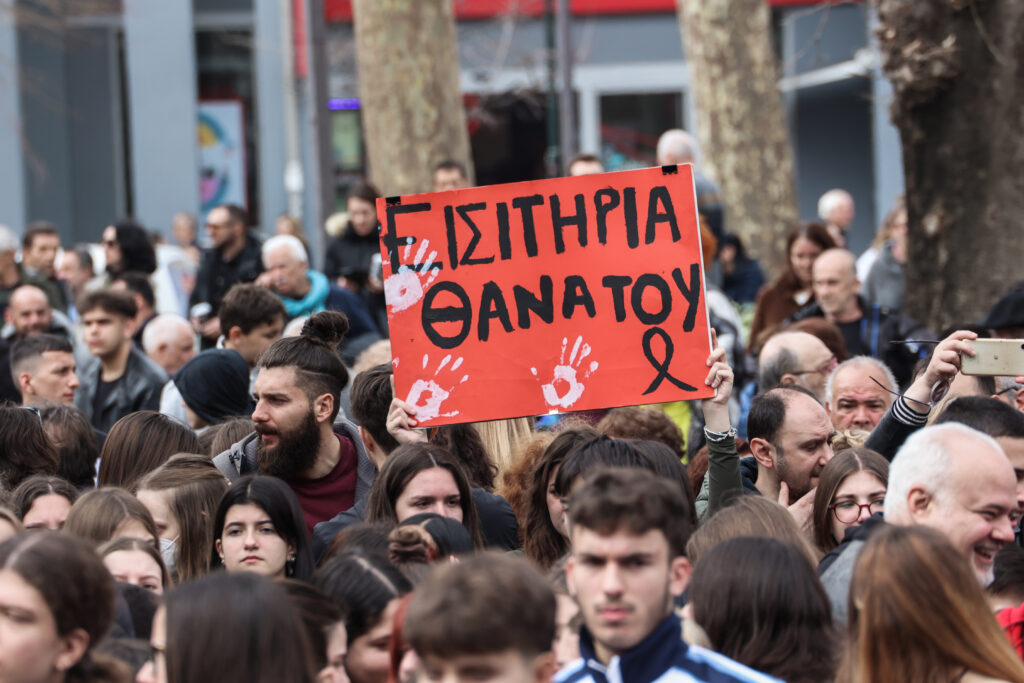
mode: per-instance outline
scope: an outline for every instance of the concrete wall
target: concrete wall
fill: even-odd
[[[98,241],[105,226],[125,216],[128,212],[126,190],[118,60],[118,42],[116,32],[109,28],[82,28],[69,35],[67,60],[68,124],[70,131],[70,164],[73,213],[70,230],[73,241]]]
[[[869,83],[865,80],[849,80],[825,86],[803,90],[798,94],[795,112],[797,134],[794,145],[796,151],[798,200],[801,217],[817,220],[817,201],[821,194],[834,187],[842,187],[853,195],[856,207],[855,219],[848,232],[849,249],[859,254],[868,245],[876,232],[872,135],[872,118]]]
[[[20,232],[25,222],[25,201],[23,151],[20,124],[21,97],[20,92],[20,77],[18,65],[18,34],[14,19],[14,9],[9,3],[0,3],[0,223]]]
[[[179,2],[152,2],[148,0],[125,0],[124,19],[127,71],[131,129],[131,166],[135,217],[150,229],[168,230],[174,213],[180,211],[198,212],[199,207],[199,169],[196,128],[197,114],[193,15],[191,5]]]
[[[22,27],[18,36],[18,65],[21,72],[21,121],[24,143],[24,160],[25,222],[42,219],[56,223],[65,239],[69,238],[74,212],[72,193],[71,149],[67,89],[66,50],[66,34],[48,19],[44,22]],[[47,18],[49,11],[38,2],[21,2],[19,8]]]

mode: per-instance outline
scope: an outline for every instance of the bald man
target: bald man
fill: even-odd
[[[935,340],[934,334],[907,316],[877,304],[870,304],[859,295],[860,285],[856,272],[854,254],[844,249],[829,249],[817,257],[812,268],[812,287],[816,301],[790,317],[790,322],[810,317],[824,317],[839,328],[851,356],[870,356],[882,360],[893,372],[900,386],[909,384],[916,361],[927,354],[929,348],[906,340]]]
[[[819,338],[805,332],[780,332],[769,338],[763,347],[759,356],[758,373],[758,389],[763,392],[776,387],[796,385],[807,389],[820,401],[824,402],[827,379],[837,364],[836,357]]]
[[[0,333],[0,399],[6,399],[17,403],[21,403],[21,392],[11,372],[10,365],[11,346],[17,341],[42,333],[56,334],[74,343],[74,337],[71,323],[64,314],[51,308],[47,295],[43,290],[34,285],[22,285],[11,292],[8,308],[4,312],[4,325]]]
[[[681,129],[672,129],[663,133],[659,138],[656,149],[657,164],[660,166],[690,163],[694,164],[694,180],[699,214],[717,239],[721,241],[724,235],[724,214],[720,189],[714,182],[698,170],[696,140],[687,132]]]
[[[148,357],[163,369],[170,377],[196,354],[196,336],[190,323],[184,317],[174,314],[166,313],[155,316],[148,324],[142,334],[142,347]]]
[[[12,292],[8,308],[4,312],[4,326],[0,333],[0,337],[9,340],[18,340],[33,334],[46,333],[58,334],[73,339],[72,326],[66,315],[54,310],[50,305],[47,295],[42,289],[34,285],[22,285]]]

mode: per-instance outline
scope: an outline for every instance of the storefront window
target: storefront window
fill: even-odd
[[[680,127],[682,123],[682,95],[678,92],[666,93],[601,95],[600,103],[601,156],[607,170],[612,171],[653,166],[656,162],[656,147],[658,138],[665,130]]]

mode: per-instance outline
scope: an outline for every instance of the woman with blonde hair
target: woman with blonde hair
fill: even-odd
[[[514,418],[512,419],[487,421],[472,423],[472,426],[479,436],[497,471],[496,483],[499,487],[503,484],[506,471],[515,464],[517,456],[532,436],[532,426],[529,418]]]
[[[972,569],[944,536],[927,527],[887,525],[871,535],[858,559],[850,589],[850,611],[846,651],[837,682],[842,683],[902,683],[906,681],[935,681],[965,683],[996,681],[1024,683],[1024,666],[1000,629]]]

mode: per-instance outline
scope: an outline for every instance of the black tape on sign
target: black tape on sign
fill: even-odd
[[[677,165],[663,165],[661,168],[663,175],[670,175],[678,173],[678,169]]]
[[[401,205],[402,201],[401,196],[392,196],[386,198],[386,206],[392,206]]]

